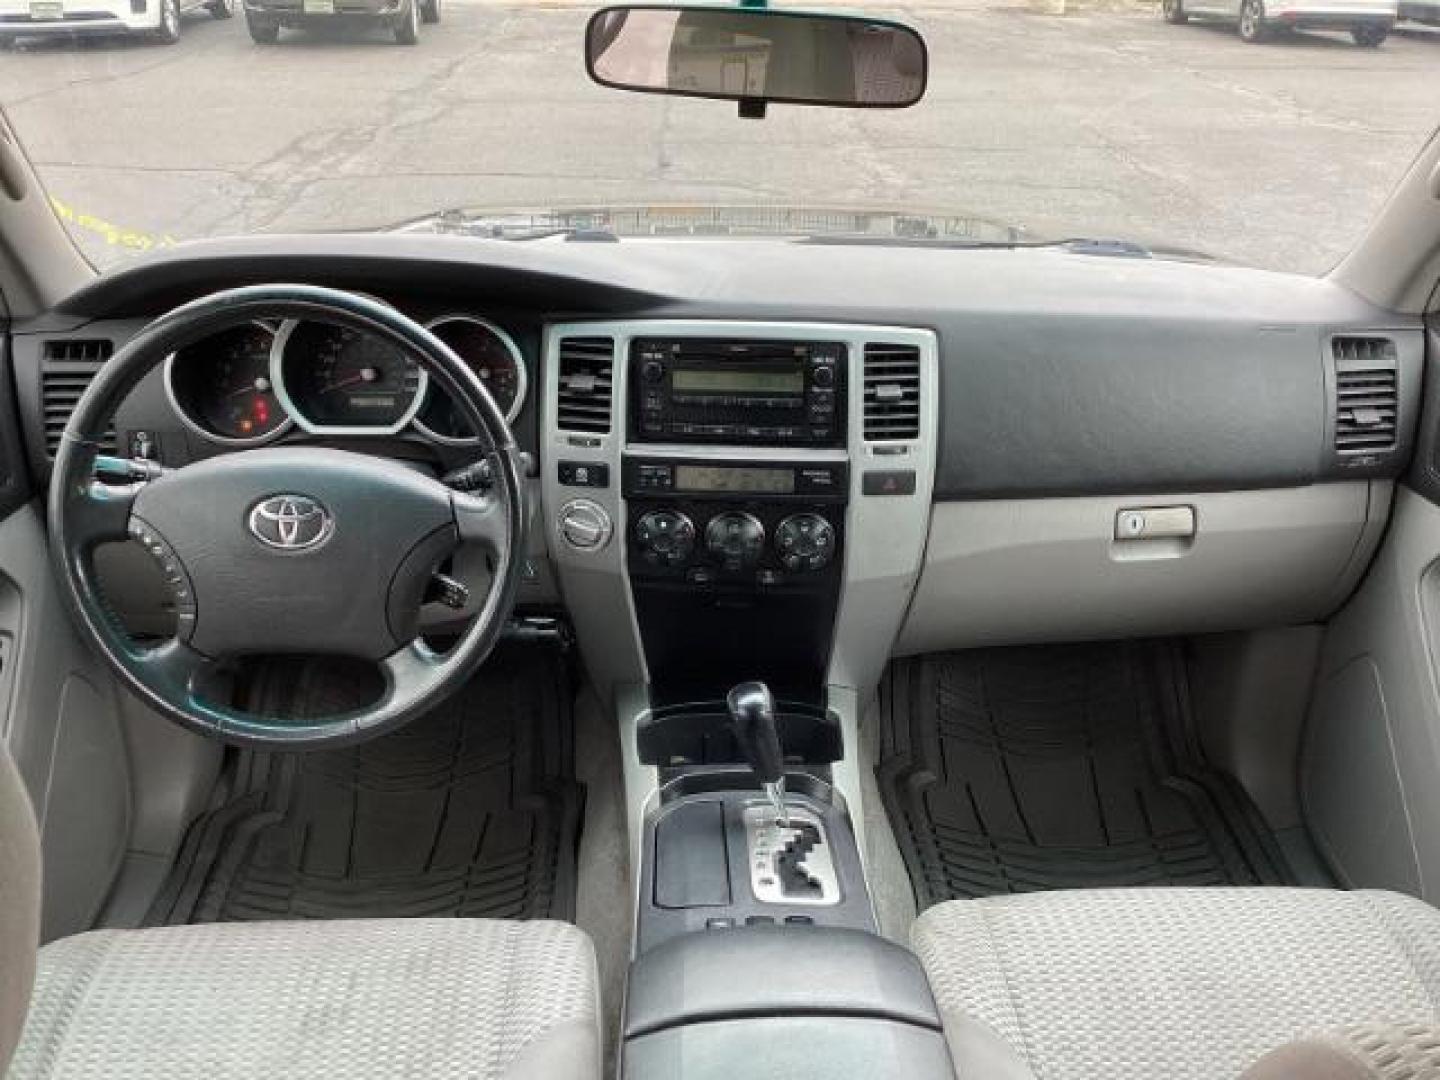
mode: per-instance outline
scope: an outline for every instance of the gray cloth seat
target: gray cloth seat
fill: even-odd
[[[1287,1044],[1266,1055],[1248,1069],[1240,1080],[1437,1080],[1440,1076],[1440,1027],[1432,1022],[1407,1024],[1360,1024]]]
[[[1355,1025],[1433,1023],[1440,1015],[1440,912],[1419,900],[1391,893],[1264,888],[1102,890],[1046,893],[944,903],[926,911],[915,924],[911,939],[932,983],[960,1078],[1051,1080],[1154,1080],[1233,1080],[1277,1046]]]
[[[599,1078],[602,1067],[598,988],[591,942],[567,923],[452,919],[227,924],[85,933],[42,948],[29,1011],[9,1079],[101,1080],[358,1078]]]

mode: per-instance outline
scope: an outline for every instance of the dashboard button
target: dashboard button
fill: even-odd
[[[607,464],[566,461],[560,461],[557,466],[559,484],[575,487],[605,488],[609,487],[609,470]]]
[[[916,472],[912,470],[873,470],[865,472],[862,478],[862,494],[868,496],[900,496],[913,495],[916,491]]]

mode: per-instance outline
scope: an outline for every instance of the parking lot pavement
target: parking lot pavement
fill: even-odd
[[[898,9],[922,28],[931,45],[932,78],[925,102],[902,113],[774,108],[764,122],[741,120],[727,104],[619,94],[588,83],[579,52],[586,8],[571,2],[517,6],[491,0],[446,0],[443,23],[424,27],[419,47],[400,47],[382,30],[284,35],[278,47],[253,46],[241,21],[187,16],[180,44],[167,48],[136,42],[36,43],[0,55],[0,98],[56,200],[96,261],[112,261],[152,244],[223,233],[382,226],[444,207],[749,203],[877,205],[956,212],[1052,235],[1104,235],[1187,247],[1265,267],[1323,272],[1350,246],[1440,118],[1440,38],[1397,34],[1378,50],[1357,49],[1344,35],[1302,34],[1261,46],[1246,45],[1224,27],[1165,25],[1151,14],[1095,12],[1049,17],[976,1]]]

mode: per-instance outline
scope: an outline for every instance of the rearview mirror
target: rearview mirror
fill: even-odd
[[[763,115],[764,103],[900,109],[915,104],[925,92],[928,53],[918,32],[899,23],[854,16],[766,9],[705,6],[618,6],[602,9],[590,19],[586,36],[587,71],[601,85],[624,90],[740,101],[742,115]]]

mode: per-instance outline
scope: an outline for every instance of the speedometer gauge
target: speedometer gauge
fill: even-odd
[[[434,320],[426,326],[456,353],[488,389],[507,421],[513,422],[524,403],[528,381],[527,372],[521,352],[512,338],[501,329],[483,320],[468,315],[450,315]],[[417,428],[443,442],[467,443],[476,441],[476,436],[449,395],[432,381],[416,422]]]
[[[166,389],[176,413],[187,426],[209,440],[238,445],[256,445],[281,434],[291,423],[275,394],[270,372],[270,360],[275,331],[262,323],[247,323],[227,328],[179,350],[168,358],[164,371]]]
[[[291,320],[283,324],[276,339],[272,364],[278,395],[300,425],[313,434],[395,434],[414,418],[425,392],[427,377],[414,356],[376,335],[355,328],[329,323]]]

